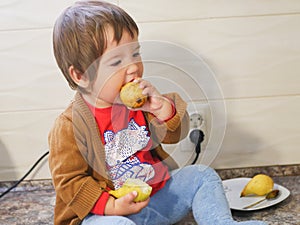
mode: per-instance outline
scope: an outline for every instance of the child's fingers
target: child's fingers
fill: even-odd
[[[137,191],[132,191],[134,192],[131,192],[124,196],[124,200],[128,203],[132,203],[137,196],[138,195]]]
[[[143,80],[141,81],[140,82],[140,86],[138,86],[142,89],[143,89],[142,95],[143,94],[151,97],[155,97],[156,95],[160,95],[156,88],[148,81]]]
[[[137,83],[140,83],[143,79],[139,77],[138,77],[136,78],[131,82]]]
[[[141,78],[136,78],[134,81],[134,82],[139,83],[139,87],[144,90],[143,91],[142,93],[145,95],[150,95],[148,96],[153,95],[151,96],[159,94],[157,90],[152,84],[152,83],[148,81]]]

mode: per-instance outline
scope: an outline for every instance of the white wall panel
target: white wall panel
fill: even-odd
[[[1,70],[0,75],[1,79],[0,86],[0,112],[24,110],[43,109],[48,109],[62,107],[68,103],[71,95],[67,84],[57,66],[52,52],[51,29],[46,29],[42,30],[15,31],[5,32],[0,32],[0,59]]]
[[[16,112],[4,113],[0,113],[0,150],[1,154],[0,163],[0,180],[17,179],[24,175],[40,156],[46,152],[48,148],[47,140],[49,131],[53,124],[54,120],[62,110],[55,110],[51,111],[46,111]],[[43,177],[49,177],[47,164],[43,168],[42,174],[48,174],[48,175]]]
[[[299,116],[300,112],[299,86],[300,56],[300,2],[296,0],[249,0],[245,1],[203,0],[165,0],[161,1],[111,0],[125,9],[139,22],[141,40],[155,40],[175,43],[196,53],[211,67],[224,94],[227,107],[228,125],[221,151],[212,165],[217,168],[226,168],[300,163],[300,154],[297,149],[300,144]],[[47,136],[56,116],[66,107],[73,95],[56,64],[52,52],[52,27],[59,13],[76,0],[59,1],[21,0],[1,0],[0,5],[0,125],[0,180],[12,180],[20,178],[29,168],[47,149]],[[158,87],[164,91],[178,91],[188,100],[201,100],[209,95],[195,83],[195,79],[178,67],[161,65],[154,69],[149,61],[146,66],[145,74],[158,82]],[[45,160],[30,178],[36,179],[50,177],[47,163]]]
[[[262,96],[292,95],[299,94],[300,90],[299,88],[300,78],[299,74],[300,68],[300,29],[300,14],[298,15],[275,16],[269,17],[235,18],[199,21],[188,21],[145,23],[140,23],[141,33],[141,40],[148,40],[169,41],[183,46],[199,54],[211,67],[215,73],[221,85],[225,98],[240,98]],[[196,100],[198,96],[194,96]]]
[[[0,30],[30,29],[33,29],[47,27],[51,27],[54,23],[56,18],[63,9],[68,6],[76,0],[67,0],[63,1],[55,0],[50,1],[30,0],[2,0],[0,3],[0,18],[1,16],[0,25]]]
[[[243,17],[263,15],[268,15],[292,13],[300,13],[300,5],[298,0],[275,0],[271,1],[267,0],[246,0],[248,1],[232,0],[229,2],[226,0],[168,0],[161,1],[161,0],[144,1],[134,0],[121,0],[119,5],[126,10],[139,22],[182,20],[189,20],[226,17]]]
[[[217,168],[228,168],[254,166],[296,164],[300,162],[300,155],[299,151],[300,139],[300,116],[300,96],[289,96],[287,97],[281,97],[254,99],[230,100],[226,100],[227,110],[227,128],[223,144],[218,156],[212,165]]]
[[[64,1],[56,0],[47,1],[43,0],[0,0],[0,30],[30,29],[35,29],[39,28],[52,27],[56,19],[63,10],[77,0],[62,0]],[[118,1],[111,0],[110,2],[116,3]]]

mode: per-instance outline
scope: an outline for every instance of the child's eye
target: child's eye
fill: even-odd
[[[119,60],[111,64],[109,65],[111,66],[119,66],[117,65],[121,64],[121,60]]]
[[[140,57],[141,53],[139,52],[137,52],[133,54],[133,57]]]

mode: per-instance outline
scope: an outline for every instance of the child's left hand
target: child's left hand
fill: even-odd
[[[133,82],[138,82],[141,89],[143,89],[143,94],[148,96],[148,99],[142,107],[135,109],[136,110],[140,110],[152,113],[153,114],[160,120],[163,121],[171,117],[173,112],[173,109],[172,104],[169,99],[160,94],[158,90],[148,81],[141,79],[137,79]]]

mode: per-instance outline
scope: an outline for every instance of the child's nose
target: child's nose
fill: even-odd
[[[138,65],[135,63],[131,63],[133,64],[128,65],[127,70],[127,75],[132,76],[133,79],[137,77],[138,75]]]

